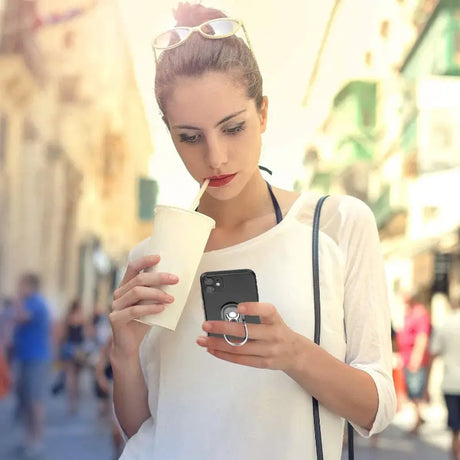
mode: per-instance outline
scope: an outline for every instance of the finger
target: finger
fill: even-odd
[[[135,260],[131,261],[128,265],[123,278],[120,284],[121,286],[136,276],[140,271],[158,264],[160,257],[159,255],[150,255],[148,256],[142,257]]]
[[[159,313],[165,309],[165,305],[161,304],[150,304],[148,305],[135,305],[131,307],[122,310],[114,311],[109,314],[109,318],[112,325],[115,326],[120,324],[124,324],[132,320],[141,318],[146,315],[155,314]]]
[[[272,345],[265,342],[250,340],[241,346],[233,346],[227,343],[223,338],[208,336],[200,336],[197,340],[197,344],[209,350],[213,350],[241,355],[248,355],[262,357],[272,356],[275,350],[274,350]],[[240,342],[243,338],[236,338],[231,340],[235,343]]]
[[[131,289],[132,289],[136,286],[154,287],[164,285],[172,285],[178,283],[178,277],[175,275],[167,273],[147,272],[139,273],[133,278],[124,284],[119,287],[114,293],[113,297],[115,300],[121,297]]]
[[[159,289],[141,286],[137,286],[133,288],[120,298],[115,300],[112,304],[112,309],[116,311],[117,310],[121,310],[139,303],[142,301],[152,301],[148,303],[171,303],[174,299],[174,297]]]
[[[258,356],[246,355],[238,355],[233,353],[229,353],[210,349],[209,353],[218,358],[233,363],[257,368],[266,369],[270,368],[271,363],[269,359]]]
[[[206,321],[203,325],[203,331],[219,334],[225,334],[229,336],[233,336],[244,337],[244,328],[242,323],[223,321]],[[263,324],[256,324],[246,323],[248,331],[248,338],[255,340],[268,340],[270,326]]]
[[[260,317],[261,323],[266,324],[274,324],[279,316],[277,311],[274,305],[268,303],[254,302],[243,302],[238,305],[238,312],[241,314]]]

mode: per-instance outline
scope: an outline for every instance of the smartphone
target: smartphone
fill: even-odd
[[[242,317],[237,311],[237,307],[238,303],[247,302],[259,302],[256,275],[251,269],[239,269],[235,270],[212,271],[203,273],[200,278],[201,289],[206,320],[215,320],[242,322]],[[255,316],[245,315],[245,321],[248,323],[260,324],[260,316]],[[209,336],[222,337],[221,334],[208,333]],[[241,339],[239,336],[234,338]]]

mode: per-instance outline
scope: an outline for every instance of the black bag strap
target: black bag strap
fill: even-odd
[[[329,196],[323,196],[318,202],[315,209],[313,221],[312,242],[312,263],[313,283],[314,305],[315,322],[314,333],[314,340],[315,344],[320,345],[321,322],[320,289],[319,280],[319,229],[321,210],[324,202]],[[324,460],[323,454],[321,430],[320,422],[319,405],[318,400],[312,397],[313,407],[313,415],[317,460]],[[353,427],[348,422],[348,454],[349,460],[354,460],[354,442]]]

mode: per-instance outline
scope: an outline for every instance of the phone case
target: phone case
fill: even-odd
[[[259,302],[256,275],[251,269],[239,269],[235,270],[212,271],[203,273],[200,277],[200,281],[205,314],[206,320],[225,320],[242,322],[241,317],[235,319],[237,304],[243,302]],[[245,319],[247,323],[254,323],[259,324],[260,320],[259,316],[250,316],[246,315]],[[209,333],[208,335],[222,337],[222,335]]]

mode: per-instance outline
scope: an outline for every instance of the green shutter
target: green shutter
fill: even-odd
[[[158,192],[158,184],[155,180],[148,178],[139,178],[138,193],[138,216],[140,220],[152,220],[154,216],[154,210],[156,203]]]
[[[401,146],[404,153],[407,154],[411,153],[417,145],[417,122],[418,120],[416,116],[408,122],[407,122],[403,130],[401,142]]]
[[[333,102],[333,106],[336,112],[342,112],[346,119],[353,120],[355,126],[361,130],[371,129],[375,128],[376,120],[377,86],[376,82],[355,80],[350,82],[343,87],[335,97]]]
[[[321,193],[328,194],[331,186],[332,178],[332,173],[328,172],[317,172],[312,179],[312,181],[310,185],[312,188],[321,190]]]
[[[447,65],[447,69],[446,74],[453,76],[460,76],[460,8],[456,9],[452,9],[450,19],[446,40],[447,40],[446,47],[447,59],[446,57]]]

